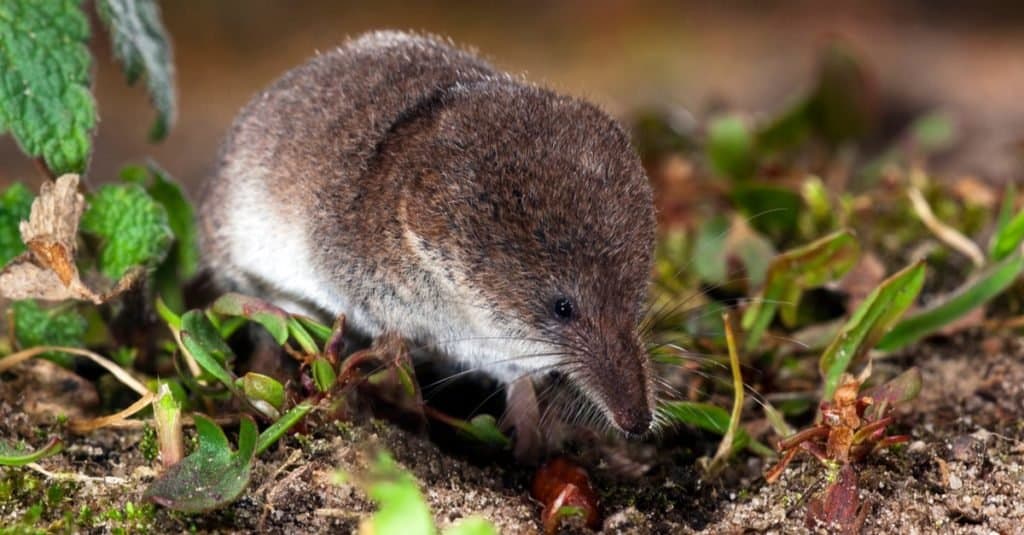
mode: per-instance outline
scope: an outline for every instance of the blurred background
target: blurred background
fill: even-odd
[[[126,88],[119,68],[112,62],[106,34],[94,25],[94,43],[100,60],[94,69],[100,122],[89,179],[93,182],[111,181],[122,164],[152,157],[192,190],[212,170],[219,142],[237,112],[254,93],[292,66],[361,32],[382,28],[410,29],[448,35],[461,44],[474,46],[499,67],[566,92],[592,99],[627,122],[639,109],[674,109],[683,120],[725,108],[769,114],[778,112],[814,82],[815,58],[824,43],[839,36],[865,63],[886,105],[882,124],[896,131],[917,114],[938,108],[949,111],[959,124],[961,144],[944,162],[956,172],[978,174],[997,182],[1018,179],[1020,142],[1024,135],[1024,105],[1020,104],[1024,80],[1024,2],[879,2],[760,1],[697,3],[660,1],[470,2],[440,1],[363,3],[332,1],[219,0],[162,3],[166,26],[174,41],[180,103],[179,122],[166,141],[152,146],[145,139],[153,114],[142,87]],[[2,179],[38,179],[39,173],[8,137],[0,138],[0,156],[11,175]]]

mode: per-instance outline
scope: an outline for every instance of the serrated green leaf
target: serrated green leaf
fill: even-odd
[[[191,513],[210,511],[231,503],[242,493],[249,483],[257,439],[256,426],[250,417],[244,415],[240,423],[238,451],[232,452],[226,435],[213,421],[196,413],[194,418],[199,439],[199,445],[196,451],[169,469],[152,483],[144,493],[144,498],[171,509]]]
[[[998,263],[990,266],[952,293],[937,300],[926,308],[911,315],[900,322],[878,342],[878,348],[887,351],[896,350],[939,330],[944,326],[962,317],[975,308],[984,304],[1007,289],[1024,271],[1024,253],[1018,252]]]
[[[73,308],[60,306],[42,309],[35,300],[23,300],[12,303],[12,311],[14,315],[14,334],[20,347],[29,348],[44,345],[50,345],[76,347],[84,347],[84,337],[89,326],[87,320]],[[41,356],[68,368],[73,365],[73,356],[58,352],[46,352]]]
[[[0,441],[0,466],[23,466],[41,459],[55,454],[61,451],[63,447],[62,441],[57,437],[52,437],[46,445],[39,449],[34,451],[15,445]]]
[[[155,0],[97,0],[97,6],[100,17],[110,32],[115,56],[121,64],[129,85],[133,85],[141,75],[145,75],[147,89],[158,116],[150,131],[150,138],[155,141],[163,139],[176,121],[177,106],[174,88],[175,80],[171,45],[161,19],[159,6]]]
[[[91,56],[87,47],[90,31],[88,20],[78,0],[50,0],[44,1],[13,0],[0,3],[0,131],[10,131],[24,152],[34,157],[41,157],[54,175],[84,171],[91,151],[91,136],[96,123],[95,105],[90,90]]]
[[[167,211],[137,184],[107,184],[87,198],[89,205],[82,217],[80,225],[82,232],[96,236],[100,241],[98,259],[100,271],[112,280],[117,280],[132,267],[138,265],[154,267],[165,258],[173,239],[173,234],[169,225]]]
[[[886,334],[914,301],[922,288],[925,277],[925,267],[923,262],[918,262],[891,276],[870,294],[854,313],[822,355],[820,361],[820,370],[824,378],[822,399],[831,399],[839,383],[841,377],[853,363],[860,361],[882,336]]]
[[[18,182],[11,185],[0,198],[0,265],[5,265],[13,258],[26,251],[26,247],[22,241],[19,228],[19,223],[24,220],[28,220],[31,210],[31,206],[34,196],[22,183]]]
[[[860,252],[859,245],[851,232],[842,230],[804,246],[784,252],[773,259],[769,267],[764,289],[742,316],[742,327],[748,331],[746,349],[751,352],[758,344],[765,330],[773,319],[777,311],[781,311],[784,322],[789,326],[795,325],[797,304],[803,291],[841,277],[856,263]]]

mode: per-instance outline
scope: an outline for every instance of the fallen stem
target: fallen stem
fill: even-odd
[[[724,323],[727,346],[732,374],[734,393],[733,405],[729,425],[709,466],[709,471],[714,472],[721,468],[732,452],[739,425],[744,399],[744,386],[732,323],[732,315],[727,311],[722,317]]]
[[[921,192],[916,186],[910,186],[907,193],[916,214],[927,228],[939,239],[955,250],[969,258],[976,267],[982,267],[985,262],[985,256],[978,245],[954,228],[944,223],[937,218]]]
[[[80,348],[57,346],[38,346],[7,355],[0,359],[0,372],[5,371],[22,362],[46,352],[63,352],[88,358],[103,367],[124,384],[142,396],[151,395],[150,390],[121,367],[112,361],[94,352]]]

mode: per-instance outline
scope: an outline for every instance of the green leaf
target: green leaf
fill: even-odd
[[[256,454],[259,455],[272,445],[307,414],[313,409],[313,405],[308,402],[302,402],[291,409],[277,420],[260,434],[256,449]]]
[[[14,334],[20,348],[28,348],[45,345],[84,347],[84,339],[88,326],[87,320],[73,308],[63,305],[42,309],[37,302],[32,300],[15,301],[12,305],[14,317]],[[67,368],[72,367],[74,358],[70,355],[58,352],[48,352],[40,355]]]
[[[991,258],[996,261],[1003,260],[1015,251],[1021,248],[1021,245],[1024,240],[1024,209],[1009,220],[1000,228],[998,232],[993,238],[990,254]]]
[[[17,182],[9,187],[0,198],[0,265],[5,265],[12,259],[27,250],[20,234],[19,225],[21,221],[28,220],[31,210],[31,206],[34,196],[23,183]]]
[[[89,22],[78,0],[50,0],[44,1],[13,0],[0,3],[0,132],[10,131],[24,152],[34,157],[41,157],[55,175],[84,171],[90,154],[92,132],[96,123],[95,105],[90,90],[91,56],[87,47],[90,31]]]
[[[712,284],[721,284],[727,281],[727,251],[725,245],[730,226],[729,220],[724,216],[714,216],[704,221],[699,229],[694,249],[692,260],[695,271],[702,281]]]
[[[171,46],[161,19],[159,6],[155,0],[97,0],[97,7],[100,17],[110,32],[115,56],[122,65],[129,85],[133,85],[141,75],[145,75],[147,89],[158,116],[150,132],[150,138],[155,141],[163,139],[175,122],[177,109],[174,87],[174,72]]]
[[[334,385],[336,381],[336,374],[330,362],[324,358],[320,357],[313,360],[311,366],[311,370],[315,386],[321,392],[328,392]]]
[[[193,310],[184,314],[181,318],[181,340],[185,350],[192,356],[202,369],[223,383],[233,392],[237,392],[232,375],[224,366],[234,358],[232,351],[220,336],[216,328],[202,311]]]
[[[756,170],[757,165],[755,150],[754,138],[746,123],[740,116],[725,116],[712,119],[708,125],[707,153],[712,169],[718,174],[736,180],[744,180],[750,178]]]
[[[498,532],[493,523],[481,517],[474,516],[462,519],[443,531],[443,535],[498,535]]]
[[[313,336],[322,343],[326,343],[331,339],[333,332],[332,328],[316,321],[309,317],[298,315],[293,315],[294,318],[299,321],[302,326]]]
[[[47,444],[35,452],[16,445],[12,445],[0,440],[0,466],[23,466],[60,452],[63,447],[62,441],[57,437],[53,437]]]
[[[461,429],[465,434],[482,443],[501,448],[506,448],[511,447],[511,441],[499,428],[493,415],[485,414],[480,414],[470,419]]]
[[[995,229],[990,240],[989,249],[989,256],[994,260],[1000,260],[1003,258],[997,258],[995,252],[1002,236],[1006,233],[1006,229],[1013,217],[1016,201],[1016,186],[1011,180],[1006,186],[999,212],[996,219]],[[1003,249],[1007,244],[1004,243],[998,248]],[[1007,251],[1004,257],[1010,253]]]
[[[155,303],[155,307],[158,314],[168,325],[171,330],[178,333],[181,329],[181,317],[167,306],[165,302],[160,298],[158,297]]]
[[[82,231],[98,238],[100,242],[98,255],[99,269],[112,280],[118,280],[132,267],[138,265],[154,267],[163,260],[174,238],[169,224],[166,210],[151,197],[138,184],[125,184],[121,185],[107,184],[88,197],[89,205],[82,217],[80,226]]]
[[[364,490],[378,505],[378,511],[369,519],[374,535],[433,535],[436,531],[433,524],[433,519],[414,478],[407,472],[401,469],[387,453],[380,453],[368,477],[369,481],[364,485]]]
[[[1019,252],[987,268],[975,277],[948,295],[936,300],[926,308],[911,315],[899,323],[878,342],[878,348],[887,351],[896,350],[937,331],[943,327],[962,317],[975,308],[982,305],[1001,293],[1012,284],[1024,271],[1024,252]]]
[[[307,355],[315,355],[320,353],[320,349],[315,342],[312,337],[299,320],[290,316],[287,321],[287,328],[291,336]]]
[[[158,477],[145,491],[144,498],[163,506],[181,512],[194,513],[210,511],[227,505],[240,496],[249,483],[257,439],[256,426],[250,417],[244,416],[240,423],[238,450],[233,452],[223,431],[212,420],[195,413],[194,418],[199,439],[198,448],[190,455]]]
[[[822,355],[820,362],[820,370],[825,380],[822,399],[831,399],[839,383],[841,377],[853,363],[860,361],[881,337],[886,334],[915,300],[923,285],[925,277],[925,267],[923,262],[917,262],[890,277],[871,293],[854,313]]]
[[[175,241],[171,258],[174,262],[179,280],[183,281],[193,276],[198,269],[199,261],[198,238],[196,223],[193,207],[184,194],[180,186],[172,179],[168,173],[153,163],[149,163],[148,169],[153,178],[152,183],[147,187],[147,191],[154,200],[163,206],[167,214],[168,223],[174,235]]]
[[[223,295],[215,301],[211,308],[213,312],[223,315],[243,317],[262,325],[272,336],[277,344],[282,345],[287,341],[289,333],[288,325],[289,319],[288,313],[282,309],[272,304],[257,298],[235,293],[229,293]]]
[[[723,436],[729,430],[730,418],[730,413],[721,407],[705,403],[685,401],[672,401],[659,404],[658,411],[661,415],[677,422],[693,426]],[[733,452],[745,448],[756,454],[764,456],[773,456],[774,452],[770,448],[751,438],[749,434],[742,428],[738,428],[732,444]]]
[[[236,385],[240,388],[247,398],[265,402],[277,410],[282,409],[285,399],[285,394],[283,385],[274,378],[261,374],[253,372],[249,372],[236,381]]]
[[[851,231],[839,231],[809,244],[778,255],[770,264],[764,289],[743,315],[742,326],[748,331],[746,349],[752,351],[773,319],[777,311],[781,311],[784,323],[792,328],[796,322],[797,304],[803,291],[842,277],[857,261],[860,251],[857,241]]]

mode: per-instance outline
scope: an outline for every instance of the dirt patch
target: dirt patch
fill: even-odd
[[[25,439],[37,445],[53,433],[67,436],[66,452],[39,463],[49,472],[77,474],[79,481],[62,483],[26,469],[0,468],[0,525],[105,532],[124,527],[159,532],[351,532],[374,507],[354,485],[335,483],[336,471],[364,472],[376,448],[385,448],[416,476],[440,526],[474,513],[493,520],[505,534],[539,532],[539,507],[527,495],[532,470],[510,464],[506,458],[473,458],[447,454],[429,440],[378,420],[320,426],[308,434],[289,437],[255,462],[251,486],[236,503],[212,514],[187,516],[139,504],[143,490],[157,472],[140,452],[143,430],[105,430],[82,437],[67,435],[53,418],[27,414],[23,408],[29,392],[74,386],[67,381],[43,381],[36,365],[6,373],[0,386],[0,437]],[[1012,533],[1020,530],[1024,512],[1024,337],[987,338],[976,334],[920,345],[914,350],[879,362],[879,372],[916,365],[921,368],[925,386],[919,399],[899,411],[895,430],[912,435],[909,445],[870,457],[859,469],[861,497],[871,508],[863,530],[868,533]],[[789,532],[804,530],[804,504],[822,484],[825,471],[814,461],[795,462],[777,485],[763,485],[761,459],[741,456],[716,482],[703,481],[696,459],[716,447],[713,438],[684,430],[661,437],[659,444],[605,445],[602,452],[579,450],[601,499],[605,533],[713,533],[746,531]],[[643,472],[638,478],[624,474]]]

